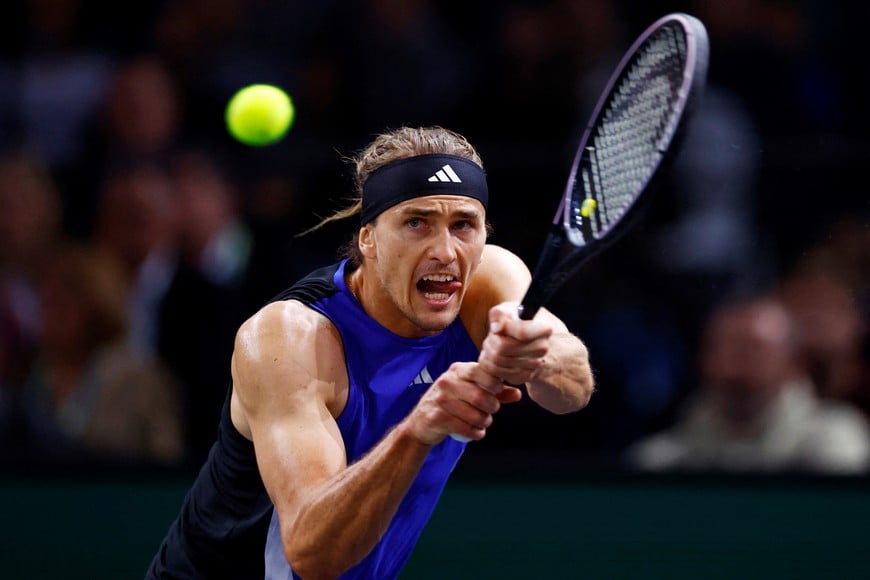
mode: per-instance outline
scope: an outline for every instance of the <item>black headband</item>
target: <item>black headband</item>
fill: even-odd
[[[401,202],[418,197],[433,195],[454,195],[470,197],[479,200],[486,210],[488,199],[488,190],[485,173],[481,167],[467,158],[446,154],[427,154],[398,160],[383,166],[371,173],[363,185],[361,223],[365,225],[375,219],[380,213]]]

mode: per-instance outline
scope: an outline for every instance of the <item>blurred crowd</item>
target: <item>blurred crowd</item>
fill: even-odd
[[[381,130],[402,125],[442,125],[463,133],[480,149],[491,182],[493,238],[532,264],[554,207],[541,201],[559,196],[584,121],[623,49],[652,20],[675,9],[694,13],[709,27],[712,53],[708,87],[676,164],[642,223],[564,289],[551,305],[588,344],[600,391],[580,415],[551,418],[524,404],[504,411],[478,452],[548,449],[575,463],[645,469],[791,470],[857,474],[870,469],[870,339],[870,216],[865,183],[868,77],[847,65],[854,22],[823,4],[770,0],[651,2],[639,6],[613,0],[514,0],[497,3],[445,1],[137,0],[108,6],[83,0],[18,0],[0,23],[0,448],[2,468],[79,465],[82,461],[197,468],[209,450],[229,381],[229,363],[236,327],[259,306],[311,269],[333,260],[354,224],[334,225],[304,236],[297,235],[345,203],[352,190],[345,158]],[[223,109],[235,90],[256,81],[287,88],[297,107],[297,123],[282,143],[262,149],[232,141],[224,128]]]

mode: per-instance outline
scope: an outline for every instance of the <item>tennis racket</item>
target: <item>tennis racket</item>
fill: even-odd
[[[708,37],[704,25],[696,18],[683,13],[673,13],[658,19],[643,32],[625,54],[610,78],[594,109],[577,149],[564,193],[534,270],[532,280],[519,308],[519,318],[529,320],[585,262],[615,240],[629,228],[644,193],[665,161],[672,157],[678,148],[676,144],[705,84],[709,52]]]
[[[705,83],[709,51],[706,29],[698,19],[684,13],[673,13],[657,20],[643,32],[625,54],[610,78],[594,109],[576,152],[565,189],[534,271],[530,285],[518,309],[520,319],[529,320],[584,263],[614,241],[631,226],[631,217],[637,214],[644,193],[663,164],[677,152],[677,144]],[[450,434],[456,441],[467,442],[469,438],[456,434]]]

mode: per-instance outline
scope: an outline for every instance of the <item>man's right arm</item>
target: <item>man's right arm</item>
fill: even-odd
[[[498,410],[499,400],[479,387],[480,382],[501,389],[501,383],[485,374],[475,362],[455,365],[437,380],[411,414],[391,431],[363,459],[347,466],[343,441],[334,417],[340,413],[346,400],[347,380],[341,341],[335,328],[322,316],[294,301],[271,304],[243,325],[238,334],[232,368],[234,384],[233,419],[238,430],[253,439],[262,478],[279,515],[284,548],[293,571],[305,578],[336,577],[366,556],[382,536],[433,445],[458,428],[460,422],[485,424],[490,413]],[[464,400],[473,397],[473,405]]]

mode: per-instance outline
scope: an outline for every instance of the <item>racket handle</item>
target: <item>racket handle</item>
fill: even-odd
[[[454,440],[462,443],[466,443],[471,441],[471,439],[465,436],[458,434],[454,433],[450,433],[450,438],[454,439]]]
[[[565,241],[565,236],[560,224],[554,224],[548,234],[537,264],[533,273],[531,283],[518,309],[518,317],[522,320],[531,320],[547,300],[548,294],[542,280],[546,280],[552,273],[560,255]]]
[[[517,310],[517,315],[520,320],[529,320],[533,319],[537,312],[543,305],[545,301],[545,296],[539,282],[534,278],[531,284]]]
[[[529,304],[525,303],[520,304],[517,311],[519,319],[524,320],[532,320],[540,307],[540,305],[536,306],[531,304]]]

